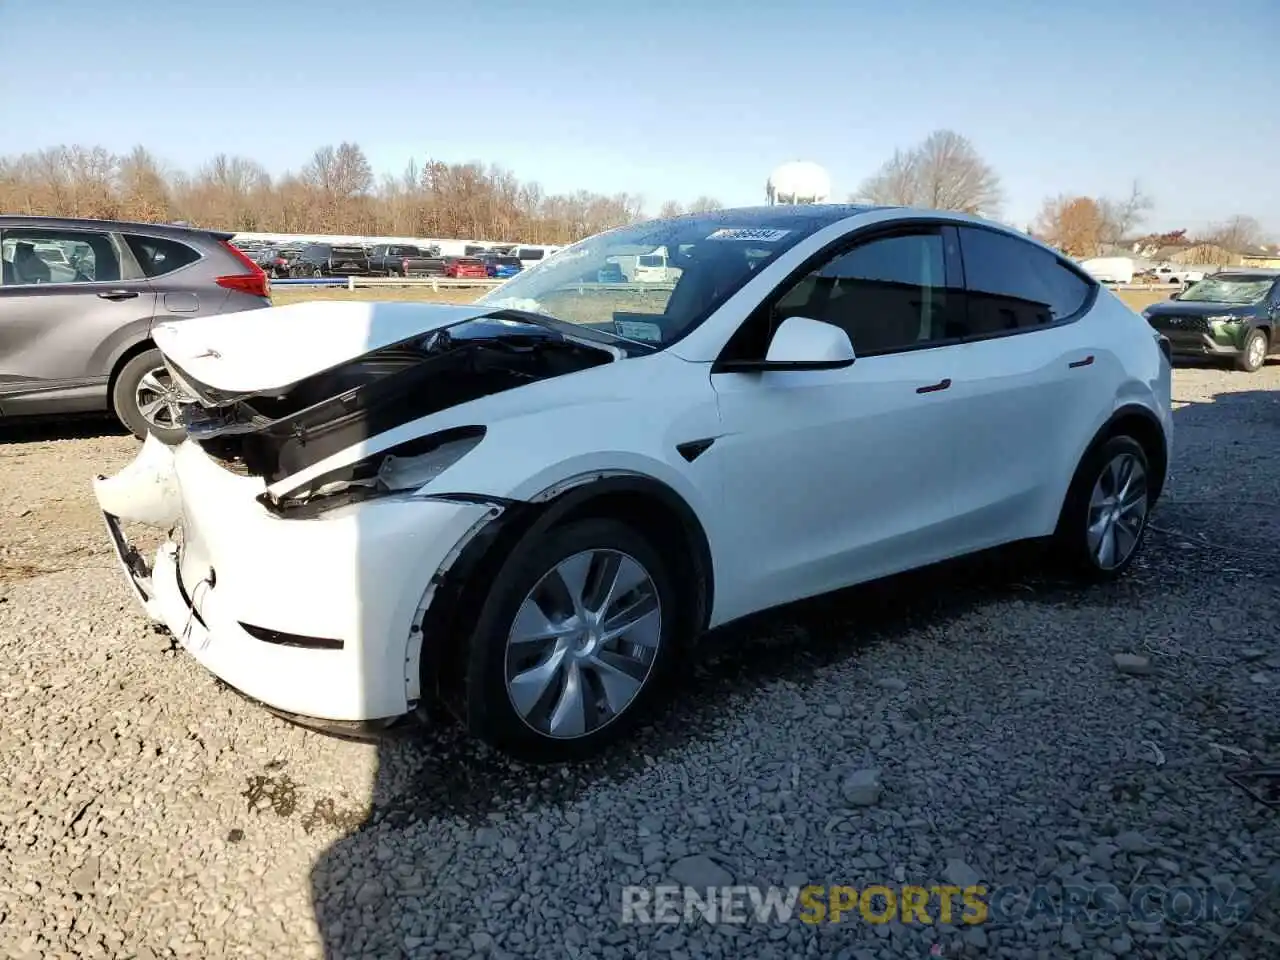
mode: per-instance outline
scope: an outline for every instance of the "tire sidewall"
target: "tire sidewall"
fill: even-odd
[[[112,407],[118,419],[138,438],[143,439],[150,433],[167,444],[179,443],[185,436],[185,429],[165,429],[151,426],[138,408],[136,401],[136,390],[143,376],[147,373],[164,365],[159,349],[151,348],[133,357],[121,368],[113,386],[111,399]]]
[[[524,537],[496,575],[468,643],[463,719],[470,732],[516,758],[533,762],[551,762],[579,759],[593,755],[643,722],[670,683],[673,665],[680,659],[683,599],[678,593],[667,563],[647,538],[621,522],[605,518],[579,520]],[[505,666],[507,638],[520,606],[538,581],[564,558],[591,549],[614,549],[630,555],[644,567],[655,584],[661,604],[662,620],[658,652],[642,689],[622,714],[592,734],[570,740],[556,740],[537,733],[529,727],[512,706],[506,687]]]
[[[1148,530],[1150,514],[1152,508],[1150,487],[1152,475],[1149,459],[1142,445],[1129,435],[1118,435],[1110,438],[1091,449],[1082,460],[1074,478],[1059,523],[1057,537],[1060,555],[1075,572],[1093,580],[1113,580],[1124,574],[1142,551]],[[1121,564],[1109,570],[1100,567],[1094,559],[1088,545],[1087,532],[1089,504],[1093,489],[1104,467],[1123,452],[1136,456],[1146,474],[1148,486],[1148,500],[1147,511],[1137,542],[1127,558]]]

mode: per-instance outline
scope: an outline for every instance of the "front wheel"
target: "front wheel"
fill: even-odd
[[[111,398],[113,410],[122,423],[137,437],[143,440],[149,433],[167,444],[176,444],[185,437],[185,428],[181,421],[181,407],[190,400],[173,380],[164,364],[160,351],[151,348],[130,359],[120,370],[113,385]]]
[[[1145,537],[1149,513],[1154,495],[1149,460],[1142,445],[1127,434],[1109,438],[1089,452],[1080,463],[1068,493],[1054,538],[1057,557],[1076,575],[1088,581],[1109,581],[1120,577],[1136,559]]]
[[[1259,370],[1264,366],[1268,349],[1268,336],[1261,330],[1255,329],[1250,331],[1246,336],[1242,351],[1236,361],[1237,368],[1244,372],[1253,373]]]
[[[644,536],[616,520],[592,518],[570,523],[518,545],[496,576],[467,647],[460,714],[470,732],[517,759],[534,762],[566,761],[592,755],[636,726],[664,687],[672,664],[678,659],[679,599],[667,560]]]

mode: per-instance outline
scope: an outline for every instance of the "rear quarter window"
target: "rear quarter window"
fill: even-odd
[[[1013,236],[982,228],[964,227],[959,229],[966,284],[969,336],[982,336],[1035,328],[1072,319],[1085,308],[1096,289],[1095,285],[1047,250]]]
[[[126,235],[126,241],[144,275],[149,278],[159,277],[184,267],[200,259],[200,254],[190,246],[174,240],[133,235]]]

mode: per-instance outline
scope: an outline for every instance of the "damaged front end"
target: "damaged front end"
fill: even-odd
[[[386,346],[283,388],[247,394],[227,393],[196,379],[172,357],[165,357],[173,376],[200,401],[188,409],[185,419],[188,436],[232,472],[261,479],[267,487],[304,472],[320,462],[406,424],[480,398],[615,361],[623,355],[618,350],[529,322],[484,316]],[[306,517],[321,500],[326,508],[382,495],[419,489],[480,442],[486,432],[482,425],[453,428],[412,439],[304,481],[283,495],[265,491],[258,501],[278,515]]]
[[[255,348],[249,321],[229,333],[187,321],[155,337],[175,378],[199,401],[187,413],[188,440],[171,447],[149,437],[135,461],[111,477],[98,477],[93,484],[116,555],[149,616],[169,629],[181,646],[229,686],[281,713],[338,722],[381,722],[414,710],[425,694],[422,676],[440,644],[428,644],[423,631],[440,627],[426,615],[462,574],[453,568],[522,511],[511,501],[461,492],[426,495],[421,490],[486,437],[485,426],[450,423],[416,430],[416,421],[483,397],[613,362],[626,355],[607,341],[540,323],[488,315],[447,323],[459,314],[424,306],[421,333],[410,329],[418,314],[393,311],[393,336],[378,327],[380,305],[342,304],[353,312],[329,313],[280,308],[289,336],[272,327],[263,335],[277,347],[296,340],[314,317],[341,336],[346,318],[366,323],[360,337],[271,364]],[[122,532],[124,522],[144,523],[170,531],[149,565]],[[342,509],[374,499],[367,509]]]

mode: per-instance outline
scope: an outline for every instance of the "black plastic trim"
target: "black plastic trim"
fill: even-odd
[[[307,636],[277,631],[243,622],[238,622],[242,629],[254,638],[263,642],[283,646],[317,650],[342,650],[346,644],[343,639]]]
[[[855,358],[826,361],[769,361],[765,360],[753,361],[744,360],[734,361],[718,361],[713,365],[712,373],[749,373],[779,371],[815,371],[843,369],[855,364]]]
[[[679,453],[686,461],[691,463],[712,446],[716,438],[705,438],[697,440],[689,441],[678,444],[676,448]]]

